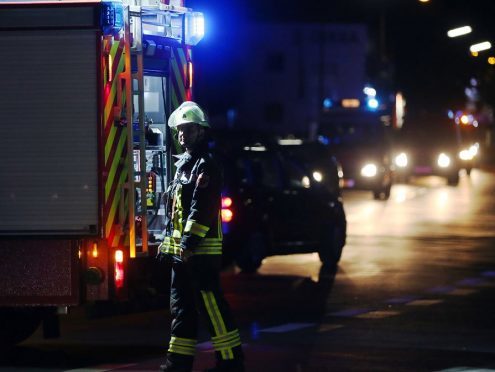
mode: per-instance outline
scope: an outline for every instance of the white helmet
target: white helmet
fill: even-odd
[[[194,102],[190,101],[185,101],[175,110],[172,113],[169,118],[168,123],[169,127],[176,128],[182,124],[191,123],[195,123],[201,126],[206,128],[210,128],[207,117],[203,110],[201,109],[199,105]]]

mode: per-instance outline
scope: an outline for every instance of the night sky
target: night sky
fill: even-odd
[[[487,63],[488,56],[495,55],[495,50],[483,52],[476,59],[469,54],[469,46],[474,43],[487,40],[495,43],[493,20],[495,16],[495,1],[483,0],[431,0],[426,5],[416,0],[349,0],[304,2],[291,0],[252,1],[230,0],[190,0],[187,5],[206,14],[207,29],[205,38],[196,48],[196,97],[213,111],[222,111],[229,107],[240,93],[236,84],[236,61],[245,58],[257,58],[239,45],[238,38],[245,23],[251,21],[278,22],[314,22],[365,23],[368,27],[369,37],[369,61],[368,70],[371,80],[386,71],[388,88],[404,92],[410,108],[441,110],[462,106],[465,100],[464,89],[472,77],[478,78],[483,99],[489,103],[495,103],[494,67]],[[446,34],[448,29],[470,24],[473,28],[473,34],[450,40]]]

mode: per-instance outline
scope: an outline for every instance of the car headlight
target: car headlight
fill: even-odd
[[[477,156],[479,148],[479,143],[476,143],[471,146],[470,145],[469,151],[474,159],[475,156]]]
[[[361,170],[361,175],[365,177],[372,177],[376,176],[378,170],[376,165],[372,163],[367,163]]]
[[[323,178],[323,174],[319,171],[315,170],[312,174],[313,178],[316,182],[322,182]]]
[[[437,162],[438,166],[442,168],[446,168],[450,166],[451,160],[449,156],[444,153],[441,153],[438,157]]]
[[[401,168],[403,168],[407,166],[408,164],[408,158],[406,153],[403,152],[396,156],[394,160],[396,165]]]
[[[473,155],[471,151],[469,149],[465,149],[459,152],[459,158],[466,161],[471,160],[473,159]]]

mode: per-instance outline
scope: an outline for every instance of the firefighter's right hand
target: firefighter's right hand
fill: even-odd
[[[187,262],[192,255],[193,255],[192,251],[187,249],[182,249],[181,247],[180,254],[180,258],[185,262]]]
[[[170,261],[171,256],[169,254],[163,253],[159,251],[158,250],[157,256],[156,254],[155,259],[160,263],[169,263]]]

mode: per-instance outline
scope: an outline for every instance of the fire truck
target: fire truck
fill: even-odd
[[[151,262],[161,238],[164,216],[163,193],[171,177],[171,155],[177,145],[166,125],[168,115],[182,102],[192,99],[193,74],[192,49],[204,35],[204,15],[186,7],[182,0],[111,0],[17,1],[0,2],[0,38],[2,82],[0,90],[0,253],[0,345],[14,344],[28,337],[43,322],[47,335],[56,335],[58,314],[67,313],[69,307],[92,303],[125,301],[131,299],[142,271],[142,262]]]

